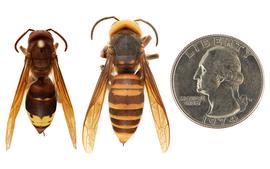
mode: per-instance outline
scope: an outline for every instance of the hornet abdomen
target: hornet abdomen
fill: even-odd
[[[28,112],[29,117],[33,125],[37,130],[40,134],[41,133],[51,124],[56,107],[57,102],[56,93],[54,86],[52,82],[49,78],[39,78],[38,80],[33,83],[30,87],[26,97],[26,109]]]
[[[109,108],[112,125],[114,130],[120,141],[124,144],[133,134],[136,130],[142,114],[144,102],[144,84],[142,79],[138,76],[134,74],[119,74],[114,77],[112,81],[111,88],[109,95]]]

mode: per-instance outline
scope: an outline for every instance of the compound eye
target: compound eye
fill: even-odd
[[[37,46],[40,48],[44,48],[45,44],[44,40],[41,40],[41,39],[37,41]]]

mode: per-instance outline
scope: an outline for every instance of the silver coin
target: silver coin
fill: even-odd
[[[263,86],[263,74],[261,66],[257,56],[246,44],[236,38],[224,35],[208,35],[200,38],[187,45],[178,56],[173,67],[171,77],[171,87],[177,104],[188,117],[193,121],[203,126],[213,128],[220,128],[229,127],[239,123],[247,118],[253,111],[256,107],[261,97]]]

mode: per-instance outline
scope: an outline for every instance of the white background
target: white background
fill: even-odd
[[[44,1],[30,0],[17,1],[13,0],[0,1],[0,82],[0,168],[37,168],[41,169],[54,168],[127,168],[131,169],[146,168],[166,168],[170,169],[191,168],[220,168],[270,168],[270,122],[269,103],[270,98],[269,81],[270,46],[269,42],[270,32],[269,20],[270,12],[270,4],[266,1],[228,0],[224,1],[208,0],[149,1],[143,0],[129,1],[110,0],[84,1],[80,0],[72,1],[64,1],[48,0]],[[159,53],[161,58],[150,62],[150,66],[155,77],[167,111],[171,126],[171,143],[168,152],[162,153],[160,148],[148,102],[146,101],[142,120],[136,133],[123,147],[113,132],[109,118],[107,98],[105,101],[99,124],[94,152],[90,155],[84,152],[81,141],[82,124],[93,91],[100,72],[100,65],[106,61],[99,57],[99,53],[108,40],[108,32],[113,21],[107,21],[99,25],[95,31],[94,40],[90,41],[90,30],[95,21],[102,17],[114,15],[122,19],[134,19],[141,18],[151,22],[156,28],[159,34],[160,42],[158,47],[154,47],[154,39],[146,48],[147,53]],[[209,34],[225,34],[233,36],[248,44],[258,56],[264,69],[265,77],[265,87],[263,96],[259,105],[255,111],[248,119],[236,126],[225,129],[211,129],[202,127],[190,121],[177,107],[172,96],[170,86],[170,77],[171,69],[175,59],[181,50],[190,42],[200,37]],[[77,150],[73,149],[69,136],[61,106],[59,105],[52,124],[45,132],[47,136],[39,135],[29,121],[23,104],[17,119],[12,145],[9,151],[5,152],[5,132],[8,115],[23,65],[24,57],[22,53],[16,53],[13,46],[17,38],[28,28],[39,29],[53,28],[61,33],[66,39],[70,47],[65,54],[63,44],[59,38],[55,36],[55,41],[61,43],[58,52],[60,66],[74,107],[77,121],[78,145]],[[150,28],[142,24],[141,28],[145,35],[154,35]],[[26,47],[28,35],[19,43]]]

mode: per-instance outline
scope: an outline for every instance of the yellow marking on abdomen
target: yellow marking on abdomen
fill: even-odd
[[[136,80],[140,80],[140,79],[137,75],[131,74],[118,74],[118,75],[113,78],[116,79],[129,79]]]
[[[118,104],[114,104],[110,102],[109,103],[109,107],[114,109],[127,110],[142,109],[144,107],[144,103],[136,104],[120,104],[122,103]]]
[[[125,89],[121,89],[119,90],[114,90],[110,91],[114,94],[112,95],[121,96],[137,96],[142,94],[144,92],[140,90],[131,90]]]
[[[40,101],[48,101],[54,99],[54,97],[48,98],[38,98],[32,97],[33,100]]]
[[[143,85],[133,84],[114,84],[114,86],[113,84],[111,88],[114,89],[142,89],[145,87]]]
[[[141,115],[137,116],[122,116],[114,115],[110,114],[110,117],[114,119],[121,120],[139,120],[141,117]]]
[[[113,126],[121,129],[132,129],[137,127],[139,125],[119,125],[112,123]]]
[[[118,137],[120,142],[123,143],[124,143],[134,134],[132,133],[123,133],[115,132],[117,136]]]
[[[48,116],[43,116],[42,118],[38,116],[31,114],[28,112],[27,112],[32,124],[35,126],[40,127],[45,127],[50,125],[54,116],[54,112],[52,115]]]

